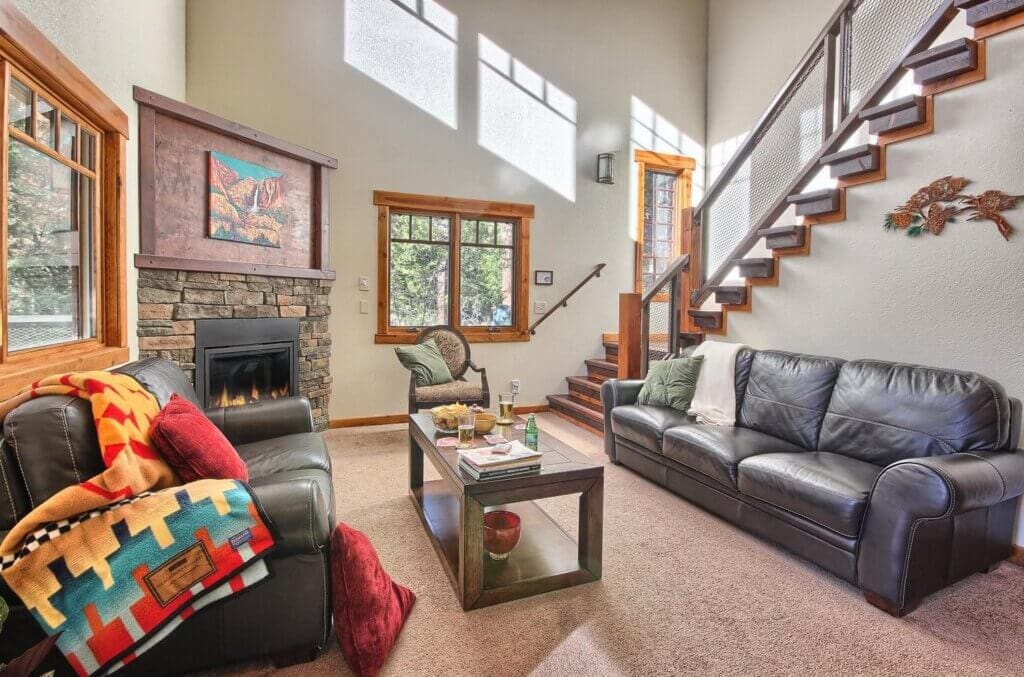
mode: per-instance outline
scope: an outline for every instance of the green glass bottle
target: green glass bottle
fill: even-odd
[[[525,446],[537,452],[538,448],[539,433],[534,414],[530,414],[528,418],[525,430],[524,441]]]

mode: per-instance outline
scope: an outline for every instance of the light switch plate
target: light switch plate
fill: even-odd
[[[360,276],[358,279],[358,289],[361,291],[369,291],[369,278],[366,276]]]
[[[547,302],[538,301],[534,303],[534,314],[543,314],[547,312]]]
[[[359,310],[360,314],[369,314],[369,301],[361,300],[359,303]]]

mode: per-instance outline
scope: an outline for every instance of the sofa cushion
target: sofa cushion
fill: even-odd
[[[992,451],[1007,448],[1010,440],[1010,403],[1000,385],[978,374],[869,360],[858,360],[843,364],[822,427],[818,448],[883,465],[902,459],[969,451]]]
[[[771,453],[750,457],[740,462],[738,470],[738,487],[742,493],[802,517],[848,537],[856,537],[859,532],[867,501],[875,480],[882,471],[882,467],[842,455],[825,452],[804,452],[800,453]]]
[[[660,453],[662,449],[662,439],[666,430],[680,425],[695,424],[695,420],[683,412],[667,407],[626,405],[613,408],[611,416],[613,433],[646,449]]]
[[[176,393],[197,405],[202,406],[191,383],[178,365],[168,359],[156,357],[152,357],[123,365],[115,369],[114,372],[126,374],[134,378],[148,391],[155,397],[162,408],[170,401],[172,395]]]
[[[740,408],[739,425],[780,438],[809,450],[816,449],[821,425],[842,361],[837,359],[771,351],[760,351],[754,356],[745,393]]]
[[[415,382],[418,387],[439,385],[452,382],[453,378],[451,372],[442,355],[435,340],[431,338],[418,344],[396,347],[395,352],[402,365],[413,373]]]
[[[665,456],[705,475],[732,489],[737,489],[737,465],[744,459],[754,455],[775,452],[801,453],[805,450],[791,443],[754,430],[740,427],[723,427],[697,424],[669,429],[665,432],[661,450]]]
[[[297,433],[236,446],[237,452],[246,464],[252,478],[264,477],[287,471],[312,469],[325,471],[329,476],[331,467],[327,449],[323,439],[319,433]]]
[[[703,356],[697,356],[653,361],[650,365],[644,384],[637,398],[637,404],[643,406],[667,406],[684,412],[688,410],[694,395],[701,366],[703,362]]]

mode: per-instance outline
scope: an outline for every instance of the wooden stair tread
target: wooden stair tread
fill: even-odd
[[[585,360],[585,364],[588,366],[592,366],[598,369],[613,370],[617,370],[618,366],[616,363],[603,359],[594,358]]]
[[[965,20],[968,25],[974,28],[1000,20],[1019,12],[1024,12],[1024,0],[955,0],[955,8],[965,11]]]
[[[748,289],[746,285],[721,285],[714,288],[715,302],[724,305],[729,305],[742,306],[746,304],[748,299]]]
[[[773,277],[775,265],[775,258],[745,258],[735,260],[734,262],[743,277],[754,279],[765,279]]]
[[[603,431],[604,425],[604,420],[603,413],[595,411],[574,401],[567,395],[549,395],[547,397],[551,409],[568,416],[598,431]]]
[[[876,144],[865,144],[825,156],[818,162],[821,166],[830,168],[831,179],[838,179],[850,177],[877,171],[880,167],[881,153],[881,147]]]
[[[913,55],[903,61],[903,67],[914,71],[914,80],[916,84],[925,85],[948,79],[978,69],[978,43],[968,38],[960,38]]]
[[[911,95],[883,104],[865,109],[860,113],[859,118],[869,122],[869,133],[879,135],[914,127],[927,121],[927,97]]]
[[[583,390],[593,393],[594,397],[600,398],[601,392],[601,383],[593,381],[583,376],[567,376],[566,381],[570,384],[576,386]]]
[[[758,235],[765,239],[765,246],[769,249],[789,249],[803,246],[806,241],[807,229],[807,225],[792,225],[762,229],[758,231]]]

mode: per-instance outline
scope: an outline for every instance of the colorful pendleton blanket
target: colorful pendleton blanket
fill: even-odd
[[[55,394],[78,396],[90,400],[106,471],[80,484],[65,488],[36,507],[12,529],[0,545],[0,575],[50,635],[61,633],[58,646],[74,669],[82,675],[113,671],[128,663],[163,638],[198,609],[237,592],[269,575],[262,559],[275,545],[269,524],[247,486],[232,480],[202,480],[183,485],[149,444],[149,425],[159,408],[155,399],[129,376],[105,372],[87,372],[43,379],[0,406],[0,417],[31,397]]]

